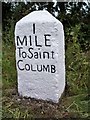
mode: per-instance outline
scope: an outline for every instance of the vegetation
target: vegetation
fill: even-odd
[[[2,98],[1,100],[2,96],[2,74],[1,76],[2,72],[2,51],[1,38],[1,22],[0,25],[0,119],[2,115],[2,110],[1,112],[2,106]]]
[[[2,17],[3,19],[3,34],[2,39],[3,37],[2,46],[3,50],[2,55],[3,53],[2,62],[2,76],[3,86],[2,105],[3,103],[2,110],[2,117],[5,118],[30,118],[28,119],[35,118],[47,118],[45,117],[52,118],[90,118],[89,106],[90,98],[89,92],[90,66],[90,42],[89,38],[90,28],[90,23],[89,19],[90,15],[90,3],[80,2],[76,3],[70,2],[57,2],[56,4],[47,2],[41,2],[43,3],[37,2],[30,2],[26,4],[23,2],[19,2],[21,3],[15,2],[17,3],[3,3],[2,7],[3,11],[4,12]],[[18,95],[17,90],[17,77],[15,59],[15,52],[14,33],[15,23],[24,16],[36,9],[39,10],[47,9],[47,10],[63,23],[65,32],[65,36],[66,62],[66,85],[65,94],[57,105],[51,102],[50,102],[28,98],[23,98]],[[0,52],[0,56],[1,58],[1,54]]]

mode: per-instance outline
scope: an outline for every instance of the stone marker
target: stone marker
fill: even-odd
[[[16,55],[17,77],[18,75],[18,91],[21,96],[29,97],[39,99],[45,100],[52,101],[56,103],[58,102],[60,97],[64,91],[65,85],[65,60],[64,41],[64,35],[63,26],[61,22],[59,21],[48,12],[46,11],[35,11],[31,13],[24,17],[16,23],[15,32]]]

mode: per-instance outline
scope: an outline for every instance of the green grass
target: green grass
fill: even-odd
[[[27,99],[21,98],[16,94],[14,93],[16,93],[14,89],[11,89],[7,91],[12,93],[8,93],[4,96],[3,97],[3,117],[12,118],[28,118],[32,117],[36,118],[41,117],[41,118],[46,117],[54,117],[58,118],[67,117],[74,117],[72,118],[77,117],[75,118],[80,117],[84,118],[87,117],[88,117],[88,100],[86,100],[87,97],[88,96],[83,94],[81,95],[69,97],[65,97],[60,101],[58,105],[47,102],[36,100],[31,99]],[[15,95],[12,95],[13,94]]]
[[[89,72],[89,63],[90,57],[89,59],[90,54],[90,50],[86,53],[82,52],[78,43],[76,41],[74,44],[74,40],[78,39],[77,38],[77,36],[74,36],[73,39],[73,43],[69,42],[67,46],[66,55],[66,77],[67,85],[65,90],[65,94],[60,100],[58,104],[54,104],[54,103],[41,100],[37,100],[28,98],[23,98],[18,95],[17,90],[17,75],[16,71],[15,54],[15,50],[14,39],[11,40],[14,42],[3,42],[3,60],[2,64],[3,68],[3,80],[3,92],[2,101],[3,105],[2,110],[2,117],[5,118],[30,118],[28,119],[35,118],[43,118],[47,117],[64,118],[88,118],[90,117],[89,108],[90,97],[88,94],[89,83],[88,81],[90,77]]]
[[[3,85],[4,83],[3,88],[4,90],[4,88],[8,88],[8,87],[16,85],[16,76],[15,61],[15,48],[13,46],[5,45],[3,47],[3,57],[2,61],[3,61],[2,65],[3,67],[2,71],[3,75]],[[4,59],[5,58],[7,59]]]
[[[1,23],[0,26],[0,118],[1,120],[2,113],[1,109],[2,111],[2,45],[1,42],[2,44],[1,37],[2,39],[1,34],[1,30],[2,32],[1,27]]]

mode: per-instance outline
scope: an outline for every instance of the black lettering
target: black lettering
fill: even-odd
[[[25,35],[22,40],[21,40],[19,36],[17,36],[17,46],[21,45],[19,44],[24,45],[24,42],[26,47],[27,45],[27,37]]]
[[[33,69],[33,65],[31,63],[31,69],[32,71],[36,71],[37,70]]]
[[[26,52],[22,52],[22,57],[25,58],[27,57],[27,53]]]
[[[54,51],[51,51],[52,55],[52,59],[54,59]]]
[[[33,56],[33,54],[30,50],[32,49],[33,51],[33,48],[29,48],[28,50],[31,55],[32,56],[29,56],[27,57],[31,59]]]
[[[37,36],[35,36],[35,45],[38,47],[42,47],[42,45],[38,45],[37,40]]]
[[[23,71],[24,69],[25,68],[20,68],[20,62],[23,62],[23,60],[19,60],[17,63],[17,67],[18,65],[19,70]]]
[[[50,34],[46,34],[44,35],[45,37],[45,46],[46,46],[50,47],[51,45],[47,43],[51,40],[46,38],[48,37],[46,36],[52,36]]]
[[[21,53],[21,49],[23,49],[23,47],[18,47],[19,51],[19,56],[20,58],[22,54]]]
[[[42,70],[42,65],[38,66],[40,65],[37,65],[37,71],[41,72]]]
[[[33,34],[35,34],[35,22],[33,25]]]
[[[30,69],[30,65],[29,64],[25,64],[25,68],[28,72]]]
[[[46,56],[47,55],[48,60],[49,58],[49,52],[43,52],[43,57],[45,60]],[[45,56],[45,54],[46,54],[46,55]]]
[[[38,52],[34,52],[34,58],[37,59],[38,59]]]
[[[55,65],[51,65],[51,73],[55,73],[56,72]]]
[[[42,57],[41,56],[41,52],[39,52],[39,54],[40,60]],[[40,50],[40,48],[37,49]]]
[[[43,71],[50,72],[49,65],[45,66],[44,64],[43,66]]]
[[[32,36],[29,36],[30,40],[30,46],[32,46],[31,37]]]

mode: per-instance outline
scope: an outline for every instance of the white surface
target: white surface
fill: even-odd
[[[46,11],[34,11],[23,18],[19,21],[17,23],[15,29],[15,35],[16,53],[16,64],[17,68],[18,84],[18,91],[20,95],[33,98],[47,100],[52,101],[57,103],[63,92],[65,87],[65,60],[64,41],[64,35],[63,26],[61,22],[60,22],[48,12]],[[39,65],[49,65],[50,69],[52,64],[53,66],[54,64],[56,71],[55,73],[51,73],[51,68],[49,72],[43,71],[40,72],[36,71],[31,71],[31,67],[29,71],[25,70],[20,71],[17,65],[18,60],[23,60],[23,62],[21,62],[19,66],[20,68],[24,68],[25,64],[31,65],[32,64],[35,70],[37,65],[41,66]],[[33,48],[33,54],[34,52],[38,52],[40,51],[42,55],[44,51],[49,52],[50,57],[49,59],[47,58],[37,59],[33,58],[31,59],[27,57],[25,58],[19,57],[19,52],[18,47],[22,47],[22,51],[26,52],[28,54],[26,55],[31,55],[29,51],[28,50],[29,48]],[[27,40],[28,44],[27,46],[19,44],[19,46],[17,46],[17,41],[16,36],[19,36],[21,40],[22,40],[24,36],[27,36]],[[47,40],[47,44],[52,46],[49,46],[51,47],[45,46],[45,39],[44,34],[48,34],[52,35],[49,37],[48,35],[46,38],[51,40]],[[42,45],[42,47],[36,47],[35,44],[35,40],[34,38],[36,34],[38,40],[38,44]],[[30,42],[29,36],[31,35],[32,42],[32,46],[30,46]],[[35,24],[35,34],[33,34],[33,24]],[[53,51],[53,58],[51,51]],[[23,55],[25,55],[24,52]]]

